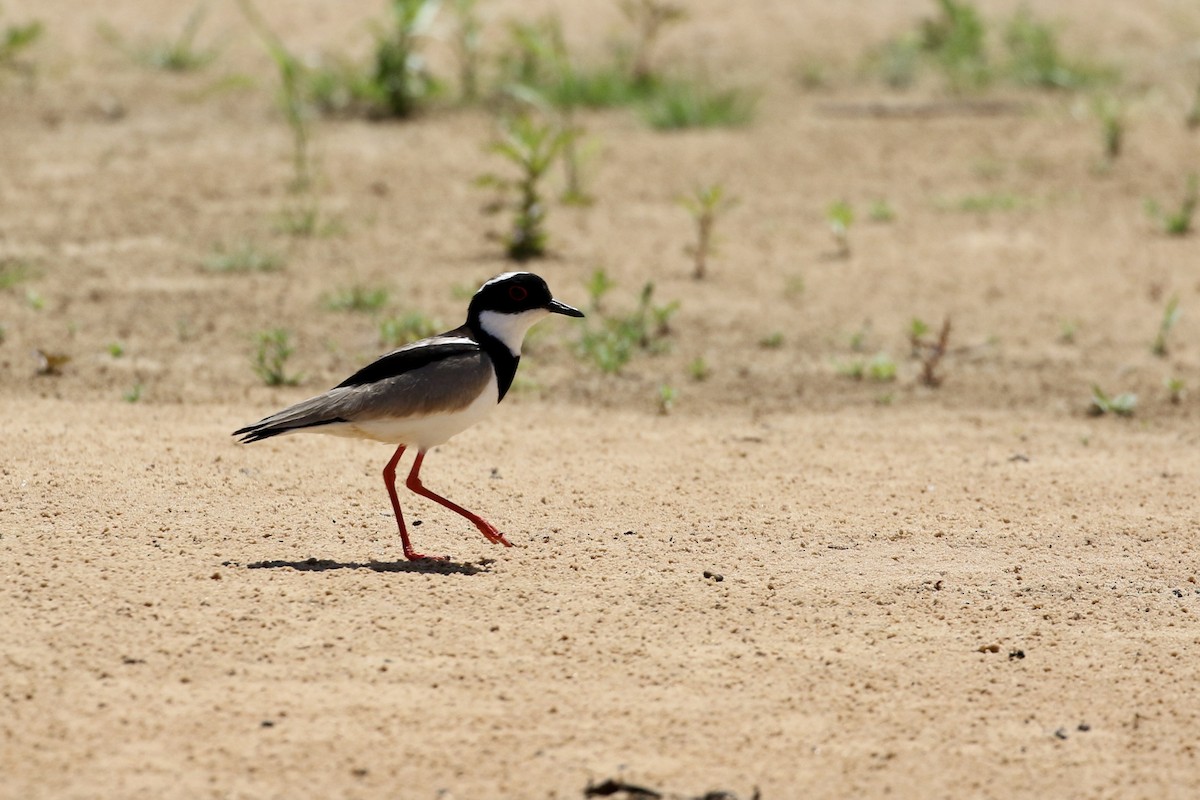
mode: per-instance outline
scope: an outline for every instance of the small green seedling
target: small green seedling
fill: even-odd
[[[784,336],[782,332],[775,331],[759,339],[758,344],[762,349],[779,349],[784,344]]]
[[[1100,125],[1103,157],[1105,165],[1111,166],[1121,154],[1125,135],[1125,117],[1123,107],[1119,99],[1112,95],[1100,95],[1095,98],[1092,105],[1093,113]]]
[[[1164,384],[1168,394],[1169,402],[1176,405],[1181,403],[1186,391],[1186,384],[1184,380],[1180,378],[1171,376],[1165,379]]]
[[[491,144],[490,149],[510,162],[519,172],[519,178],[507,179],[489,174],[477,179],[478,185],[493,186],[516,194],[512,204],[514,216],[511,232],[504,238],[507,258],[521,262],[546,255],[547,237],[545,230],[546,205],[542,196],[541,181],[562,151],[564,133],[554,125],[537,123],[530,116],[521,116],[504,122],[500,138]]]
[[[21,65],[17,60],[20,54],[34,44],[43,35],[44,27],[41,22],[36,20],[22,25],[7,25],[0,34],[0,67],[20,72],[32,72],[29,68]]]
[[[286,370],[286,364],[295,351],[290,340],[290,334],[286,329],[279,328],[262,332],[256,335],[257,346],[252,362],[254,371],[267,386],[288,386],[298,384],[303,377],[299,375],[289,375]]]
[[[313,114],[306,85],[307,71],[304,63],[285,46],[282,40],[267,23],[251,0],[237,0],[242,13],[260,38],[275,64],[278,72],[280,85],[280,102],[285,119],[292,133],[293,153],[293,179],[289,188],[295,192],[307,191],[311,186],[315,177],[311,154],[312,122]]]
[[[183,73],[201,69],[216,59],[220,51],[217,47],[202,48],[196,45],[196,37],[207,13],[205,5],[197,5],[185,21],[179,34],[173,39],[138,45],[128,45],[119,31],[107,24],[101,25],[100,32],[103,37],[135,61],[151,68]]]
[[[132,404],[139,402],[143,395],[144,387],[142,383],[138,382],[133,385],[130,389],[123,393],[122,397],[125,402]]]
[[[660,353],[668,348],[667,338],[671,333],[670,320],[679,308],[678,300],[657,306],[653,301],[654,284],[648,283],[642,288],[636,309],[626,314],[590,315],[581,327],[581,337],[576,346],[577,353],[594,364],[603,372],[611,374],[619,372],[637,352]]]
[[[110,356],[114,358],[120,358],[124,356],[125,352],[124,346],[118,342],[112,342],[107,346],[107,350]]]
[[[277,253],[262,250],[250,242],[242,242],[231,247],[221,244],[216,245],[211,253],[202,260],[201,265],[206,271],[228,273],[265,272],[273,272],[283,268],[284,258]]]
[[[18,258],[0,258],[0,291],[12,288],[26,281],[36,277],[36,272],[31,261]]]
[[[358,285],[340,289],[322,298],[325,309],[336,311],[371,313],[379,310],[385,306],[389,298],[388,290],[381,288],[370,288]]]
[[[896,213],[886,199],[879,199],[871,203],[868,212],[868,217],[872,222],[885,223],[894,221],[896,217]]]
[[[1200,201],[1200,181],[1195,173],[1188,176],[1185,194],[1178,210],[1173,212],[1166,211],[1153,199],[1145,200],[1145,207],[1147,214],[1158,222],[1165,233],[1172,236],[1183,236],[1192,232],[1193,220],[1197,205]]]
[[[591,310],[598,312],[602,310],[602,300],[616,285],[604,268],[597,268],[592,274],[586,286]]]
[[[1181,316],[1181,312],[1178,295],[1174,295],[1168,301],[1163,313],[1157,333],[1151,347],[1151,351],[1155,356],[1164,357],[1168,354],[1167,339],[1170,332],[1177,324]]]
[[[1089,415],[1099,416],[1111,413],[1117,416],[1128,417],[1133,415],[1138,399],[1136,394],[1128,392],[1109,397],[1098,385],[1093,384],[1091,388],[1091,397],[1088,409]]]
[[[670,26],[678,23],[686,18],[686,11],[680,6],[661,0],[621,0],[620,5],[621,10],[636,29],[636,38],[630,59],[630,76],[635,85],[649,85],[655,81],[655,72],[652,68],[651,56],[654,47],[663,31]]]
[[[849,238],[849,231],[854,221],[854,213],[852,207],[847,201],[842,200],[833,203],[826,209],[826,218],[838,248],[837,255],[842,258],[848,258],[851,253]]]
[[[916,318],[912,320],[909,330],[909,339],[912,356],[920,361],[922,368],[920,378],[922,384],[931,388],[939,387],[943,381],[943,377],[937,374],[937,370],[948,351],[948,345],[951,328],[950,318],[946,316],[939,334],[936,339],[925,338],[931,329],[925,322]]]
[[[440,325],[434,320],[418,312],[409,312],[399,316],[386,319],[380,323],[380,340],[383,345],[389,347],[398,347],[423,338],[431,336],[438,332]]]
[[[657,396],[658,408],[660,414],[665,416],[670,413],[678,396],[678,391],[665,383],[659,387]]]
[[[894,360],[886,353],[880,352],[870,359],[856,358],[848,362],[837,363],[836,368],[838,374],[855,380],[862,380],[867,379],[873,382],[885,383],[895,381],[897,374],[897,366]]]
[[[437,84],[419,51],[422,41],[429,36],[442,0],[389,0],[392,13],[390,27],[380,27],[376,33],[377,38],[372,82],[382,110],[389,116],[397,118],[411,117],[437,90]]]
[[[459,88],[461,101],[465,103],[473,103],[479,99],[479,81],[480,63],[482,59],[481,48],[481,39],[483,24],[477,9],[478,0],[451,0],[450,9],[455,19],[452,42],[459,69]]]
[[[1058,338],[1059,342],[1065,344],[1075,344],[1078,332],[1079,324],[1078,320],[1062,320],[1060,323],[1060,330]]]
[[[690,378],[697,382],[702,382],[708,379],[711,374],[711,368],[705,359],[701,356],[698,356],[689,363],[687,368]]]
[[[642,108],[643,119],[654,129],[667,131],[697,128],[730,128],[746,126],[753,118],[758,96],[742,88],[719,89],[700,82],[672,80],[660,83]]]
[[[692,217],[696,225],[696,242],[685,247],[685,252],[693,258],[693,278],[699,280],[706,276],[708,260],[714,249],[714,230],[717,219],[737,203],[735,198],[726,197],[724,187],[720,184],[714,184],[696,188],[691,195],[680,198],[680,204]]]

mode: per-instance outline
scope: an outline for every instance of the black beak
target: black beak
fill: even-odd
[[[575,308],[565,304],[557,300],[552,299],[546,307],[550,312],[564,315],[572,317],[581,318],[585,316],[583,312]]]

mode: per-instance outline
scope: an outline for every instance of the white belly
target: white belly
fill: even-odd
[[[400,418],[380,418],[339,425],[329,426],[329,433],[346,436],[371,439],[392,444],[404,444],[424,451],[441,444],[457,434],[480,421],[498,405],[499,395],[496,379],[493,375],[483,392],[469,405],[452,412]]]

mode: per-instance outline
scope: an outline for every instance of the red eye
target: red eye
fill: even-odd
[[[509,298],[515,302],[521,302],[527,299],[528,295],[528,291],[522,286],[513,286],[508,289]]]

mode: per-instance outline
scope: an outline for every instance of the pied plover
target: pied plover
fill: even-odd
[[[481,517],[424,487],[418,475],[426,452],[484,418],[504,397],[515,377],[524,336],[531,326],[551,312],[581,318],[584,313],[553,298],[544,279],[527,271],[502,274],[484,283],[470,301],[466,323],[456,329],[403,346],[377,359],[325,393],[303,401],[233,433],[245,444],[286,433],[317,432],[399,445],[383,471],[406,557],[412,561],[426,558],[411,546],[395,487],[396,465],[408,446],[418,449],[405,485],[411,490],[469,519],[490,542],[511,546],[500,531]]]

